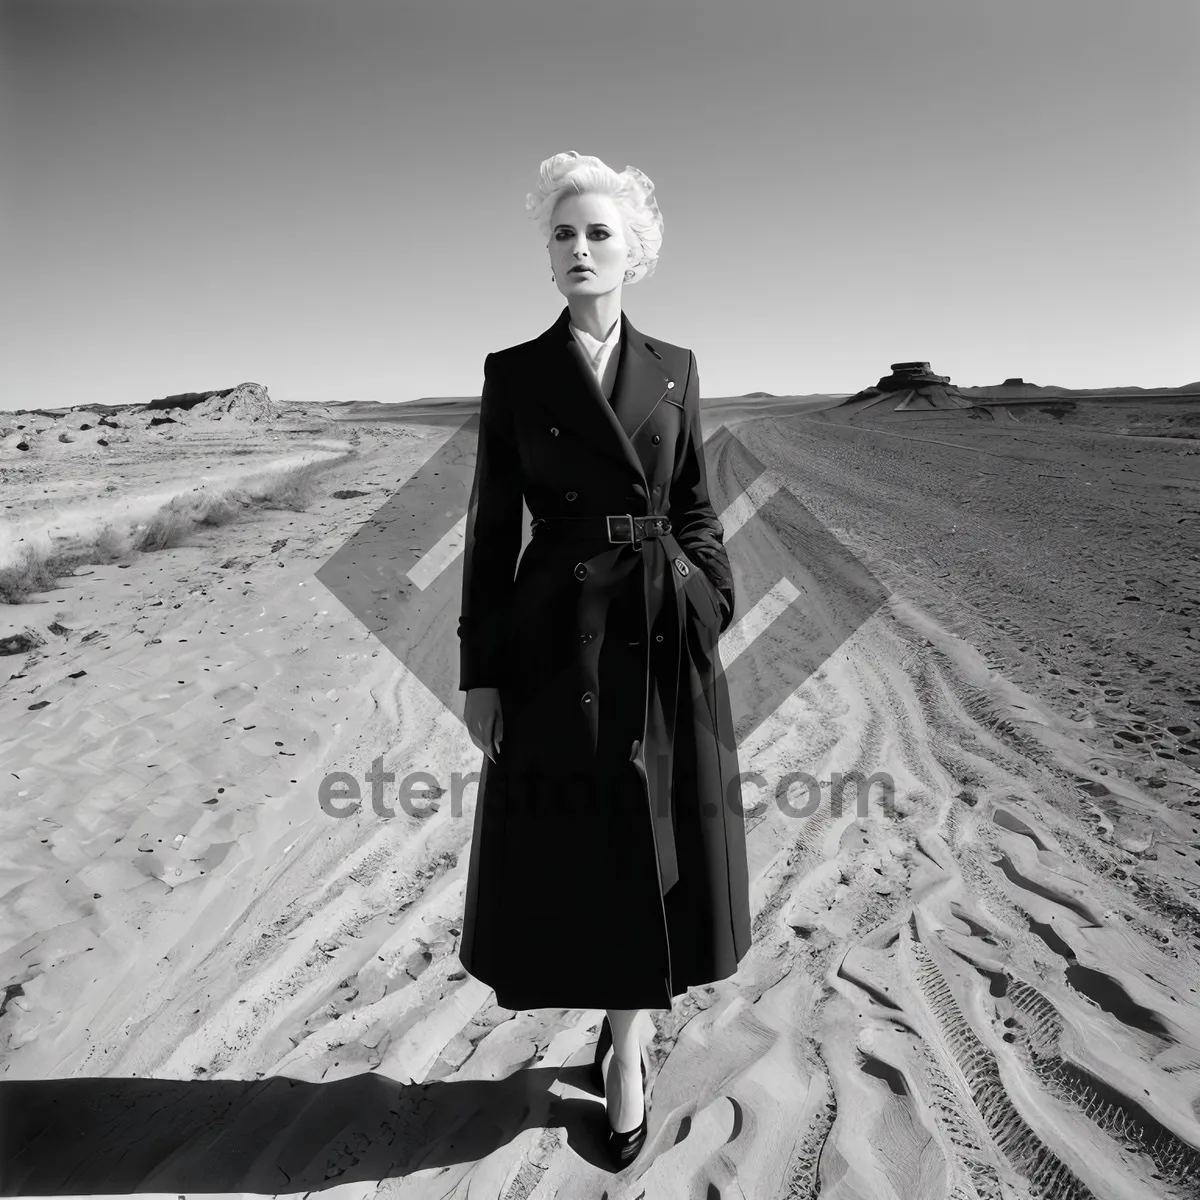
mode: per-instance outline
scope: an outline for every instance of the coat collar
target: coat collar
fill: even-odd
[[[611,403],[607,401],[584,354],[570,330],[570,306],[566,306],[555,323],[537,339],[544,342],[557,377],[541,397],[559,421],[631,468],[648,496],[645,468],[632,441],[657,404],[665,399],[682,407],[682,396],[674,398],[667,383],[677,384],[651,341],[633,327],[624,311],[621,315],[620,354]]]

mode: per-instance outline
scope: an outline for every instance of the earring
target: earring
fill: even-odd
[[[636,272],[631,269],[625,271],[624,276],[625,281],[631,281],[635,276]]]

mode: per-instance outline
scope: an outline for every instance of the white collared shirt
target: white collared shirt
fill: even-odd
[[[605,398],[611,400],[619,359],[619,349],[622,320],[618,317],[605,340],[601,341],[570,323],[570,329],[595,375],[601,391]]]

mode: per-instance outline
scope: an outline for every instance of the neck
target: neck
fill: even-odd
[[[611,332],[614,324],[619,321],[621,314],[621,299],[622,289],[620,284],[610,292],[596,295],[579,295],[568,298],[571,323],[577,328],[600,340],[604,340]]]

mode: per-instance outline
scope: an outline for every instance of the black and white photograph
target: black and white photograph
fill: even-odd
[[[1200,8],[1190,0],[555,0],[0,0],[0,1196],[473,1200],[1200,1200],[1200,88]]]

